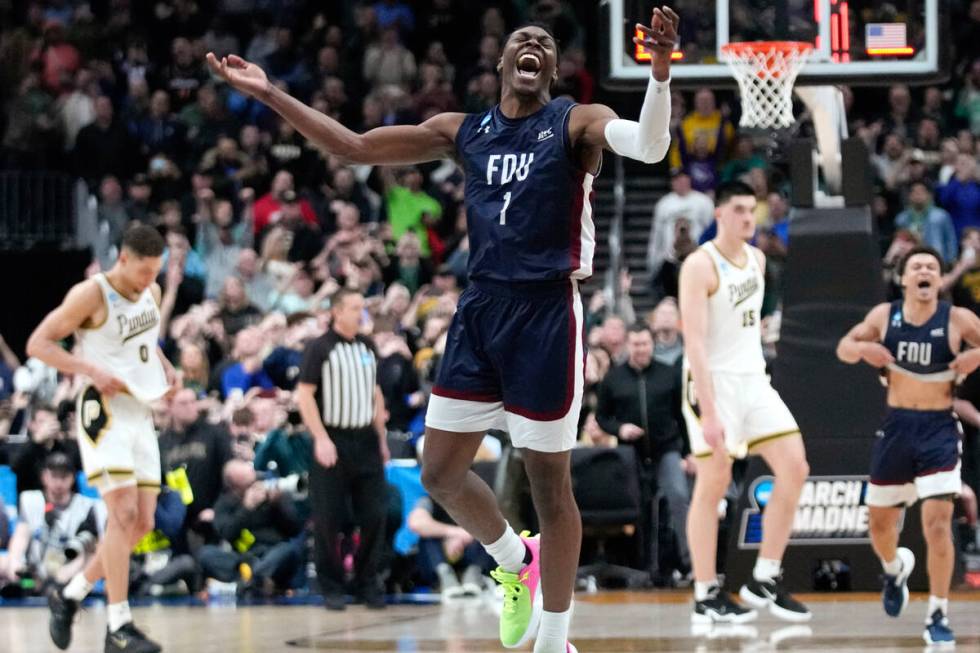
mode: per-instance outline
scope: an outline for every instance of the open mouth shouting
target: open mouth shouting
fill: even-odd
[[[542,65],[541,57],[537,54],[528,50],[517,56],[516,65],[517,75],[522,78],[532,80],[537,79],[541,71]]]

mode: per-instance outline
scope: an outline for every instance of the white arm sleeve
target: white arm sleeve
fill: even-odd
[[[669,79],[663,82],[657,82],[651,75],[638,122],[622,119],[613,119],[608,122],[604,131],[609,148],[617,154],[648,163],[654,163],[663,159],[668,150],[670,142],[669,126],[671,109]]]

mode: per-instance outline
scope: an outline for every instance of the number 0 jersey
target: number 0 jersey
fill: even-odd
[[[103,273],[93,276],[101,289],[107,312],[105,321],[95,327],[79,329],[77,336],[80,343],[82,357],[124,381],[131,395],[142,402],[150,402],[162,396],[168,389],[165,372],[157,353],[160,324],[160,311],[150,289],[145,290],[134,303],[114,289]]]
[[[465,198],[470,249],[469,274],[470,278],[509,282],[534,282],[568,279],[583,279],[591,276],[595,237],[591,203],[593,175],[579,168],[567,132],[570,113],[575,103],[567,99],[555,99],[533,114],[519,119],[506,118],[498,105],[484,113],[467,115],[457,133],[456,148],[466,176]]]
[[[761,374],[765,372],[765,362],[762,349],[760,324],[764,290],[764,277],[756,256],[749,245],[745,244],[746,264],[740,267],[725,257],[712,241],[703,246],[704,251],[709,255],[714,263],[719,282],[718,288],[708,299],[708,330],[706,343],[709,371],[738,374]]]

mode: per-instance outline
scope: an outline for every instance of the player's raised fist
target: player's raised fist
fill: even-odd
[[[268,79],[265,73],[260,67],[241,58],[236,55],[229,55],[219,60],[213,53],[209,52],[206,57],[210,69],[239,91],[255,97],[265,92],[268,87]]]

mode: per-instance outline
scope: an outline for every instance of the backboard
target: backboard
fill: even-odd
[[[797,85],[854,84],[859,85],[890,84],[895,82],[926,83],[941,80],[946,73],[950,46],[939,44],[944,30],[943,0],[725,0],[603,0],[603,18],[608,39],[603,45],[603,82],[606,87],[627,89],[645,85],[649,72],[648,55],[632,43],[635,23],[648,23],[653,5],[669,4],[681,17],[680,40],[671,71],[675,86],[734,86],[733,77],[720,56],[722,46],[733,41],[804,41],[814,44],[814,51],[797,80]]]

